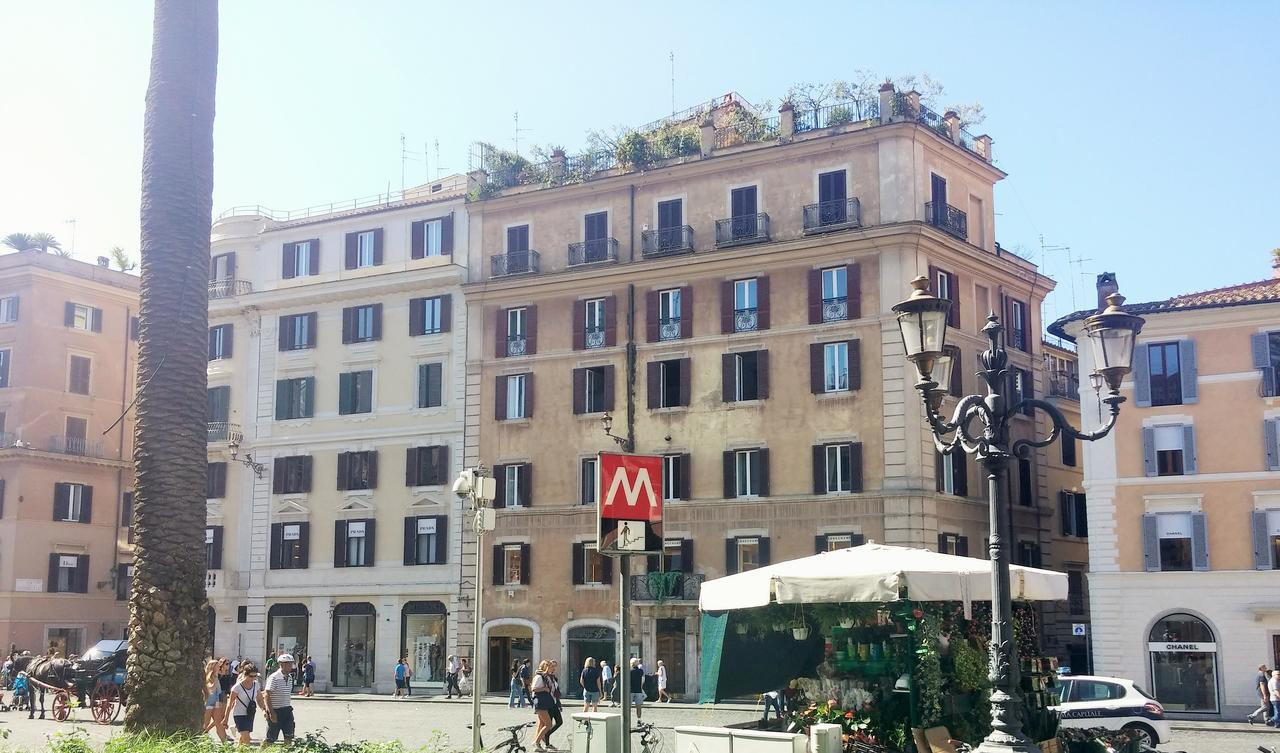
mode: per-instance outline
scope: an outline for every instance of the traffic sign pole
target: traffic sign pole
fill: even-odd
[[[622,735],[621,744],[621,753],[631,753],[631,726],[630,665],[628,653],[629,649],[629,624],[630,596],[629,592],[630,556],[625,553],[618,557],[620,590],[619,640],[620,646],[619,658],[616,663],[616,676],[620,694]]]

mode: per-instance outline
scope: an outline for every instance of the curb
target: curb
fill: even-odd
[[[399,699],[389,695],[374,696],[367,694],[318,694],[313,696],[302,698],[293,695],[293,702],[307,701],[362,703],[402,703],[456,705],[470,706],[472,702],[471,698],[455,699],[440,698],[432,696],[411,696]],[[759,711],[759,706],[755,704],[737,704],[731,703],[703,704],[678,702],[658,704],[653,702],[646,702],[645,708],[683,709],[691,711],[698,710],[718,710],[742,712]],[[481,706],[493,706],[506,707],[506,700],[497,698],[485,698],[481,700]],[[565,699],[566,709],[575,704],[581,703],[580,699]]]
[[[1252,733],[1266,735],[1280,735],[1280,729],[1273,728],[1262,724],[1256,725],[1218,725],[1208,724],[1192,726],[1179,725],[1176,721],[1171,723],[1171,729],[1176,732],[1207,732],[1236,734],[1241,733]]]

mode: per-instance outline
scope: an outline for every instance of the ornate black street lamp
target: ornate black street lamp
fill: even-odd
[[[1084,327],[1092,351],[1100,389],[1104,383],[1109,394],[1101,400],[1111,410],[1108,422],[1095,432],[1083,432],[1071,426],[1063,414],[1049,402],[1026,397],[1010,405],[1008,355],[1001,338],[1003,328],[993,313],[983,330],[991,346],[980,355],[983,369],[978,374],[987,385],[987,395],[961,396],[950,421],[938,414],[954,363],[944,355],[947,315],[951,302],[929,294],[927,277],[918,277],[911,283],[914,290],[908,299],[894,306],[908,359],[916,366],[920,379],[915,385],[921,396],[938,451],[946,454],[958,449],[977,457],[987,477],[990,512],[990,559],[992,563],[992,614],[989,675],[992,686],[992,730],[978,749],[979,753],[1036,753],[1039,747],[1024,735],[1019,670],[1013,642],[1009,550],[1010,523],[1006,503],[1006,472],[1012,457],[1028,457],[1032,449],[1047,446],[1062,436],[1091,442],[1106,436],[1116,423],[1122,398],[1118,389],[1131,366],[1135,340],[1145,321],[1120,309],[1124,299],[1115,293],[1107,298],[1107,309],[1086,319]],[[1008,430],[1012,416],[1034,409],[1045,411],[1054,425],[1048,436],[1012,441]]]

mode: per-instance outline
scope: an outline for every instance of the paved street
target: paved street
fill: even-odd
[[[436,748],[438,752],[469,749],[470,704],[466,703],[377,700],[359,697],[350,700],[300,699],[296,703],[300,732],[322,729],[327,739],[333,742],[366,739],[376,740],[399,739],[412,749],[426,745],[437,731],[447,737],[447,743]],[[1210,729],[1177,729],[1175,744],[1160,747],[1162,751],[1184,751],[1188,753],[1254,753],[1258,745],[1280,745],[1280,733],[1233,723]],[[80,727],[97,743],[120,731],[120,726],[102,727],[92,723],[59,724],[49,720],[27,720],[25,716],[11,712],[0,716],[0,725],[13,731],[2,747],[6,750],[36,750],[46,743],[49,736]],[[674,705],[648,708],[643,717],[667,729],[666,753],[675,753],[670,728],[677,725],[720,725],[750,720],[759,712],[740,706],[708,707]],[[485,703],[486,730],[534,718],[529,710],[509,710],[502,704]],[[552,740],[563,748],[568,748],[568,724]],[[260,717],[254,740],[259,739],[266,726]],[[486,736],[486,743],[491,745],[499,739],[494,735]]]

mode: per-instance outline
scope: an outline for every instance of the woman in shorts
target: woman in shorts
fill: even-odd
[[[580,681],[584,694],[583,712],[598,711],[598,707],[603,690],[602,672],[596,665],[596,661],[592,656],[585,659],[584,667],[580,676]]]
[[[215,730],[221,742],[227,742],[226,730],[224,725],[225,717],[224,698],[219,676],[223,666],[223,661],[216,659],[210,659],[205,665],[203,689],[205,698],[204,715],[202,733],[207,733],[211,728]]]
[[[245,661],[239,666],[240,672],[237,681],[232,687],[230,697],[227,704],[227,722],[234,721],[238,736],[238,744],[249,745],[257,707],[257,701],[261,688],[258,680],[259,672],[253,662]]]

